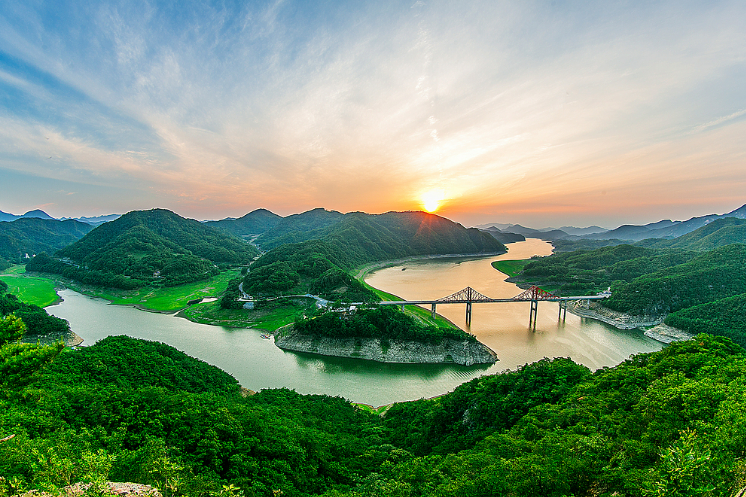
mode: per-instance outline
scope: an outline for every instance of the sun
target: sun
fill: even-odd
[[[428,212],[432,213],[436,211],[440,208],[441,204],[444,199],[444,194],[442,190],[431,190],[424,193],[421,197],[421,201],[423,209]]]

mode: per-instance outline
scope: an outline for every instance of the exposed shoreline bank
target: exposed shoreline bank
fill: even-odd
[[[361,359],[387,363],[414,364],[457,364],[467,366],[483,364],[494,364],[498,359],[494,351],[480,342],[462,341],[444,338],[439,344],[430,344],[412,341],[396,340],[390,339],[385,345],[379,338],[339,338],[317,337],[296,333],[290,325],[275,336],[275,345],[284,350],[309,353],[327,356]]]
[[[621,330],[641,329],[646,336],[662,343],[668,344],[675,341],[681,341],[691,339],[694,335],[684,331],[664,324],[665,316],[635,316],[605,308],[598,302],[578,301],[568,306],[568,311],[578,316],[600,321]]]

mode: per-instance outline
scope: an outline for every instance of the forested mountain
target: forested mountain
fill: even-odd
[[[671,240],[657,239],[645,240],[637,243],[638,245],[657,248],[672,248],[686,250],[704,251],[713,249],[734,243],[746,243],[746,219],[730,217],[715,220],[691,232]]]
[[[265,209],[257,209],[237,219],[225,219],[217,221],[207,221],[205,224],[212,227],[223,229],[238,236],[247,235],[257,235],[265,232],[271,229],[282,221],[282,217]]]
[[[60,221],[51,219],[31,218],[19,218],[11,222],[0,222],[0,257],[12,262],[18,263],[24,261],[27,253],[31,256],[43,252],[52,253],[75,242],[90,232],[93,226],[73,220]]]
[[[543,360],[506,373],[474,379],[442,397],[393,405],[383,417],[370,414],[337,397],[302,395],[286,390],[264,390],[247,398],[239,395],[235,380],[224,373],[162,344],[113,336],[86,348],[60,355],[44,370],[20,383],[4,383],[0,400],[0,433],[16,436],[0,444],[0,491],[9,496],[28,489],[54,489],[79,481],[129,481],[154,485],[167,495],[209,496],[214,495],[365,497],[390,496],[559,497],[569,495],[631,496],[668,495],[736,495],[746,484],[742,471],[746,436],[746,353],[727,339],[701,335],[694,340],[672,344],[660,352],[636,355],[618,366],[593,372],[567,359]],[[12,344],[3,340],[6,322],[0,322],[0,369],[5,369]],[[32,372],[57,353],[28,348],[26,354],[40,354]]]
[[[344,215],[336,211],[328,211],[322,208],[317,208],[303,213],[291,215],[281,219],[273,228],[263,233],[255,242],[265,251],[287,243],[295,243],[322,238],[328,231],[325,229],[342,221]]]
[[[604,306],[616,310],[633,314],[644,314],[663,315],[700,304],[714,301],[746,292],[746,244],[732,244],[701,254],[685,263],[672,266],[647,273],[628,282],[615,282],[612,286],[612,296],[604,301]]]
[[[244,281],[244,288],[248,293],[266,295],[314,292],[333,298],[343,298],[351,300],[364,300],[371,295],[345,272],[356,266],[375,261],[423,255],[498,253],[507,251],[504,246],[490,235],[473,228],[469,229],[439,216],[422,212],[393,212],[377,215],[358,213],[341,214],[317,210],[304,219],[302,225],[327,225],[312,231],[314,237],[322,237],[298,243],[284,244],[268,252],[255,262]],[[308,232],[287,232],[276,240],[308,237]],[[281,223],[277,228],[288,229]],[[340,220],[330,224],[335,217]],[[344,288],[344,295],[337,292]]]
[[[168,210],[156,209],[147,211],[133,211],[113,221],[98,226],[79,241],[57,252],[56,256],[63,259],[61,262],[42,255],[37,257],[26,266],[28,270],[58,273],[88,283],[125,288],[134,288],[150,282],[168,285],[175,285],[205,278],[217,273],[218,266],[248,264],[258,253],[257,249],[239,238],[194,220],[183,218]]]
[[[625,225],[618,228],[601,233],[585,235],[582,238],[593,239],[618,239],[630,241],[635,241],[654,238],[676,238],[698,229],[720,219],[733,218],[745,219],[746,215],[746,205],[735,210],[721,215],[713,214],[695,217],[685,221],[675,221],[665,220],[645,225]]]

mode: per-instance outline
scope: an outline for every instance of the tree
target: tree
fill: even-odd
[[[0,319],[0,392],[20,387],[28,383],[34,373],[53,360],[65,346],[62,342],[48,346],[20,343],[26,331],[26,327],[22,320],[14,314],[10,314]]]

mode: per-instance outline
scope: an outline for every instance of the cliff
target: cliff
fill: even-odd
[[[478,364],[494,364],[497,360],[497,356],[491,349],[478,342],[459,341],[451,339],[445,339],[437,345],[411,341],[388,340],[388,347],[382,344],[380,339],[372,338],[333,338],[304,335],[289,329],[275,336],[275,345],[284,350],[312,353],[329,356],[356,358],[391,363],[454,363],[468,366]]]

